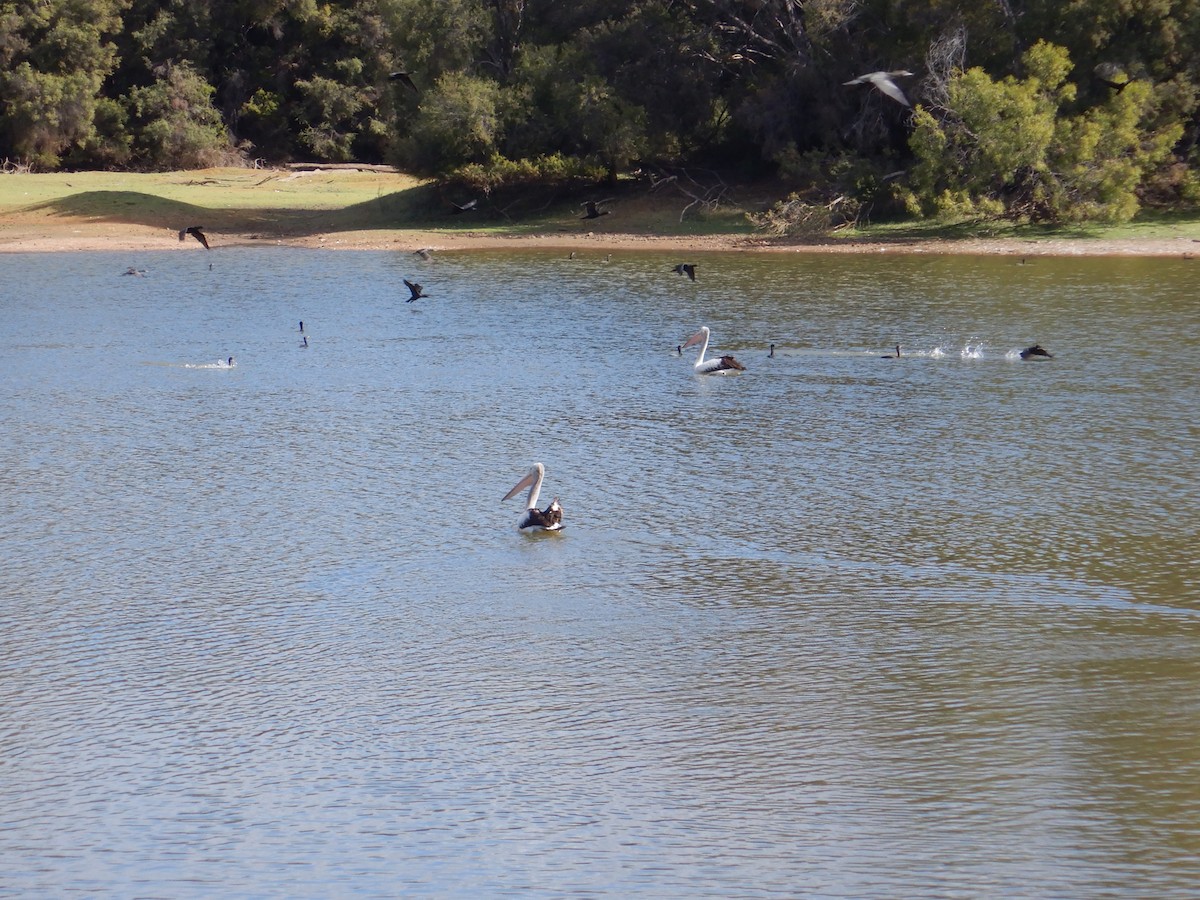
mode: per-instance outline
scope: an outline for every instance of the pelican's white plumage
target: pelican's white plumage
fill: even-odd
[[[702,326],[699,330],[685,341],[680,347],[681,351],[697,344],[701,344],[701,349],[693,368],[697,374],[728,374],[741,371],[745,371],[745,367],[732,356],[727,355],[716,358],[705,359],[705,354],[707,350],[710,336],[710,329],[706,326]]]
[[[517,528],[522,531],[557,531],[563,529],[562,509],[556,496],[546,510],[539,510],[536,506],[545,474],[545,467],[540,461],[532,465],[528,472],[501,500],[508,500],[526,488],[530,489],[526,502],[526,509],[518,521]]]

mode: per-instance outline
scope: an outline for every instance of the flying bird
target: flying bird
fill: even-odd
[[[203,231],[203,226],[190,226],[178,232],[178,237],[180,242],[184,241],[188,235],[192,236],[203,245],[205,249],[210,249],[209,243]]]
[[[409,289],[412,295],[404,302],[410,303],[418,299],[425,298],[431,296],[422,292],[422,285],[411,282],[405,278],[403,282]]]
[[[882,93],[899,103],[910,108],[911,104],[899,86],[891,79],[895,77],[910,76],[914,74],[906,70],[896,70],[891,72],[878,71],[862,75],[844,83],[846,85],[869,83]]]
[[[701,344],[700,353],[693,365],[694,371],[698,374],[728,374],[741,371],[745,371],[745,367],[731,355],[725,355],[718,358],[704,359],[708,346],[710,331],[707,326],[702,326],[699,330],[684,342],[680,347],[681,351],[697,344]]]
[[[556,496],[547,508],[539,511],[536,505],[545,474],[545,467],[540,461],[532,466],[527,474],[503,497],[502,501],[508,500],[527,487],[529,492],[526,502],[526,509],[518,521],[517,526],[518,530],[526,532],[558,531],[563,528],[562,509]]]
[[[1035,344],[1021,351],[1019,355],[1024,360],[1053,359],[1052,355],[1038,344]]]
[[[405,85],[415,93],[420,94],[419,90],[408,72],[400,71],[396,71],[389,74],[389,81],[398,81]]]
[[[695,281],[695,270],[696,266],[693,264],[679,264],[674,267],[673,271],[682,276],[686,274],[692,281]]]
[[[602,201],[587,201],[584,205],[586,210],[585,214],[579,218],[583,219],[594,219],[610,213],[610,210],[599,210],[597,205],[609,202],[606,200]]]
[[[431,259],[431,251],[427,248],[422,248],[414,251],[414,255],[418,256],[423,260],[427,260]]]
[[[477,199],[472,199],[461,205],[451,201],[452,209],[450,214],[460,214],[466,212],[475,211],[477,204]]]

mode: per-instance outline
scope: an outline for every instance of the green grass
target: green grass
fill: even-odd
[[[645,184],[633,182],[586,192],[546,191],[513,192],[503,198],[480,198],[479,212],[451,216],[451,201],[467,198],[444,194],[432,183],[393,171],[327,170],[305,171],[230,169],[164,173],[83,172],[39,174],[20,173],[0,175],[0,214],[135,224],[171,229],[192,222],[226,231],[294,236],[344,231],[413,229],[503,235],[603,234],[607,232],[667,236],[752,235],[745,209],[761,209],[786,191],[774,185],[744,185],[730,190],[732,201],[712,211],[693,206],[681,217],[690,198],[668,188],[653,194]],[[953,224],[914,222],[873,225],[836,232],[831,239],[899,242],[988,238],[1027,240],[1048,239],[1125,239],[1200,238],[1200,216],[1193,214],[1148,213],[1128,224],[1051,227],[990,222]],[[580,203],[585,197],[612,198],[610,215],[591,221],[580,220]]]
[[[686,198],[650,196],[642,188],[617,188],[611,214],[587,223],[579,218],[580,195],[561,193],[518,195],[501,200],[480,199],[478,212],[451,216],[451,201],[466,197],[442,196],[435,184],[395,172],[340,170],[298,172],[239,169],[216,169],[193,172],[157,173],[86,172],[0,175],[0,214],[63,218],[175,228],[186,222],[199,222],[213,229],[295,235],[340,231],[414,229],[505,235],[604,232],[683,235],[748,234],[751,229],[741,209],[729,206],[710,213],[692,211],[680,221]],[[597,188],[597,200],[611,195]]]

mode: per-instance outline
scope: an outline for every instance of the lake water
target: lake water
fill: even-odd
[[[1200,738],[1199,261],[823,256],[506,253],[327,252],[217,247],[213,251],[0,256],[0,896],[558,896],[951,898],[1200,896]],[[536,460],[547,466],[544,500],[559,496],[567,526],[560,535],[519,535],[520,500],[499,501]],[[749,370],[735,377],[698,377],[674,349],[701,325]],[[1037,341],[1056,358],[1023,363],[1015,351]],[[681,261],[698,262],[695,283],[670,271]],[[408,305],[404,277],[432,296]]]

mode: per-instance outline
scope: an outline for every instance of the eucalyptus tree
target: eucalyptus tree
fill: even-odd
[[[65,151],[87,144],[95,135],[95,122],[102,84],[115,65],[116,51],[110,37],[121,29],[119,0],[89,0],[85,3],[66,0],[5,0],[0,3],[0,155],[43,168],[57,168]]]

